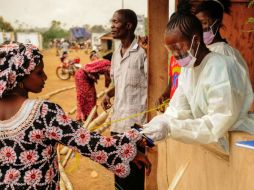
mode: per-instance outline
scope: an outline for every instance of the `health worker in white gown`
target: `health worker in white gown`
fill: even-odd
[[[253,116],[248,113],[253,101],[253,94],[251,84],[246,69],[233,58],[229,56],[222,55],[214,52],[210,52],[203,42],[203,32],[201,23],[197,18],[180,5],[177,12],[171,18],[168,24],[165,33],[165,44],[167,48],[175,57],[178,63],[183,67],[179,78],[177,90],[171,100],[165,113],[155,117],[148,123],[144,125],[143,133],[155,141],[158,141],[170,137],[188,143],[199,143],[206,144],[219,142],[228,131],[235,130],[253,132],[254,126]]]

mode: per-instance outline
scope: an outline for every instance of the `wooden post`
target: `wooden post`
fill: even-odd
[[[148,77],[149,75],[148,84],[148,107],[153,108],[155,104],[156,99],[162,94],[167,85],[167,66],[168,58],[167,53],[164,47],[164,33],[168,19],[168,0],[148,0],[148,27],[149,37],[148,60]],[[157,165],[158,161],[163,162],[163,159],[167,159],[164,157],[162,157],[162,160],[158,160],[158,152],[161,149],[155,148],[156,149],[147,153],[149,158],[152,163],[152,172],[150,176],[146,178],[146,190],[156,190],[160,187],[157,186],[165,183],[165,174],[160,175],[160,179],[156,176],[160,174],[157,173]],[[155,113],[149,113],[148,117],[150,120]],[[158,182],[158,180],[162,180],[162,182]],[[159,172],[163,170],[158,170]]]

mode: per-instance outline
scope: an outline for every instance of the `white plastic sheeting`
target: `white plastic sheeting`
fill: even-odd
[[[10,32],[0,32],[0,44],[4,42],[5,41],[10,41],[14,40],[14,34]]]
[[[17,33],[16,36],[16,40],[17,42],[26,43],[30,43],[34,45],[40,49],[42,49],[42,38],[40,34],[38,33]]]

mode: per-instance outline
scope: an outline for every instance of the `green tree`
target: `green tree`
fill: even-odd
[[[54,20],[50,22],[52,23],[51,24],[50,29],[55,30],[61,30],[61,22],[59,21]]]
[[[14,30],[14,29],[10,23],[5,21],[3,17],[1,15],[0,17],[0,31],[4,31],[9,32]]]
[[[106,32],[105,28],[101,25],[95,25],[90,28],[89,29],[90,32],[93,33],[102,33]]]
[[[251,24],[253,27],[254,23],[254,17],[251,17],[247,19],[246,24]],[[254,6],[254,0],[251,0],[248,5],[249,8]],[[254,26],[253,28],[245,32],[254,32]]]
[[[145,35],[148,35],[148,19],[149,18],[145,17]]]
[[[53,20],[51,23],[51,24],[50,28],[46,31],[42,33],[43,39],[44,47],[48,47],[49,42],[55,39],[65,38],[65,39],[69,37],[70,33],[69,31],[62,28],[61,26],[61,22],[59,21]]]
[[[87,30],[89,31],[90,27],[90,25],[88,24],[84,24],[83,27]]]

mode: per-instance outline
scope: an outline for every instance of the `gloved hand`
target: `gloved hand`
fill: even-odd
[[[149,123],[145,124],[143,129],[140,133],[145,135],[154,141],[159,141],[164,139],[168,137],[168,132],[169,134],[170,130],[167,125],[167,119],[169,119],[165,117],[164,113],[153,118]]]

